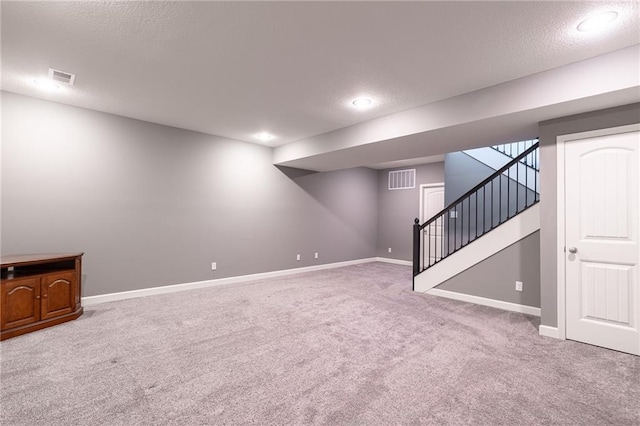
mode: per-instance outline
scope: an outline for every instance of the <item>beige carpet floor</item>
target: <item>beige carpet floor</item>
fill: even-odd
[[[561,341],[538,336],[538,318],[411,292],[411,268],[383,263],[372,263],[230,286],[209,288],[89,306],[79,320],[1,342],[1,424],[6,425],[393,425],[640,425],[640,358],[571,341]]]

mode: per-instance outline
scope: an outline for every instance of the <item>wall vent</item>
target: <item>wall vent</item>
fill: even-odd
[[[48,75],[50,79],[64,84],[73,85],[75,79],[75,75],[67,72],[62,71],[49,68],[49,72]]]
[[[410,189],[415,188],[415,169],[408,169],[404,170],[389,171],[389,177],[388,188],[389,190],[406,189]]]

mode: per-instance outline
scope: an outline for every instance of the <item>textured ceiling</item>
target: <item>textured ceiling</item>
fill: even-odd
[[[266,130],[277,136],[269,145],[276,146],[494,85],[627,47],[640,42],[639,4],[634,2],[352,2],[1,2],[2,89],[8,91],[249,142],[258,142],[253,135]],[[593,35],[575,32],[576,23],[594,11],[616,9],[620,15],[609,33]],[[77,74],[75,85],[53,94],[40,93],[31,83],[34,78],[45,75],[50,67]],[[349,104],[354,97],[365,94],[375,99],[376,106],[366,111],[354,111]]]

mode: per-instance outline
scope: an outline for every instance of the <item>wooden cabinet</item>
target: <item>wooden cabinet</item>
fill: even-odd
[[[81,303],[81,260],[83,253],[74,253],[70,254],[50,254],[5,256],[1,256],[0,313],[0,340],[2,340],[78,318],[84,312]]]

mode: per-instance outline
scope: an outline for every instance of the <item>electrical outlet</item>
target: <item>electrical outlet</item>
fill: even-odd
[[[212,262],[211,265],[211,269],[212,271],[217,269],[217,264],[216,262]]]
[[[454,210],[451,210],[450,213],[450,218],[456,219],[457,217],[458,219],[458,212]]]
[[[316,251],[314,256],[316,260],[317,259],[319,258],[319,253],[317,252]]]
[[[523,290],[523,282],[521,281],[516,281],[515,286],[515,290],[518,291],[522,292]]]
[[[390,246],[388,249],[388,253],[392,253],[392,249]]]
[[[301,259],[301,255],[299,254],[297,254],[296,259],[298,261],[302,260]]]

